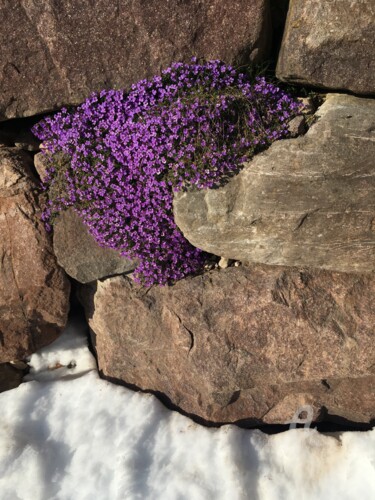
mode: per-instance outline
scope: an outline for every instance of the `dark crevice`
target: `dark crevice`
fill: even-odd
[[[288,11],[289,7],[289,0],[270,0],[270,5],[272,28],[273,36],[271,52],[271,66],[274,71],[276,67],[277,60],[281,45],[286,21]]]
[[[87,319],[84,308],[78,298],[78,291],[83,285],[71,277],[68,277],[71,283],[70,308],[70,316],[82,318],[87,326],[87,332],[88,348],[91,353],[94,357],[98,368],[98,362],[96,350],[96,342],[95,335],[90,329],[88,324]]]
[[[241,392],[240,390],[236,390],[232,395],[228,403],[228,405],[230,405],[236,402],[240,398]]]
[[[326,379],[323,379],[321,382],[323,386],[327,388],[328,389],[332,388],[331,387],[327,381]]]

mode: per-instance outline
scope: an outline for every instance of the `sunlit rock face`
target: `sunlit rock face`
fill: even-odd
[[[16,148],[1,148],[0,153],[0,325],[0,363],[23,358],[43,346],[53,341],[60,333],[66,324],[69,307],[70,284],[64,272],[57,264],[52,248],[52,242],[40,219],[40,195],[37,182],[32,173],[32,161],[28,154]]]
[[[375,34],[374,24],[375,12],[375,3],[371,0],[332,0],[321,2],[313,0],[291,1],[277,66],[277,75],[280,79],[305,85],[311,85],[331,89],[342,89],[361,94],[375,94],[375,56],[374,52]]]
[[[27,116],[58,108],[64,105],[81,103],[91,92],[109,88],[127,88],[138,80],[152,76],[175,61],[188,60],[193,56],[209,59],[221,59],[229,63],[247,64],[252,61],[257,63],[267,57],[271,39],[269,5],[267,0],[238,0],[234,1],[216,0],[210,2],[170,0],[161,5],[157,2],[120,0],[114,3],[103,0],[92,2],[56,2],[51,0],[40,2],[13,1],[2,2],[0,9],[2,27],[0,38],[2,71],[0,75],[0,119]]]
[[[121,276],[86,285],[80,291],[97,353],[100,372],[111,380],[131,384],[145,390],[157,391],[170,404],[209,422],[230,422],[244,420],[253,425],[261,423],[284,423],[291,420],[298,408],[307,405],[311,407],[313,420],[319,420],[326,412],[352,421],[369,422],[375,415],[375,400],[373,391],[375,352],[373,344],[375,319],[373,300],[375,289],[375,275],[357,275],[272,266],[253,266],[217,270],[177,282],[174,286],[144,288]]]
[[[373,272],[375,268],[375,185],[374,167],[375,147],[375,100],[330,93],[323,105],[316,111],[314,123],[305,135],[294,139],[276,141],[266,151],[255,156],[238,175],[233,178],[223,187],[192,192],[176,193],[174,203],[175,220],[185,237],[195,246],[211,253],[240,261],[289,266],[306,266],[344,272]]]

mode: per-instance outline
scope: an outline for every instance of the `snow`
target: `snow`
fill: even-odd
[[[229,425],[217,429],[199,426],[180,414],[167,410],[154,396],[135,392],[99,379],[95,362],[87,347],[83,324],[72,323],[59,341],[31,357],[29,381],[16,389],[0,394],[1,421],[0,432],[0,500],[121,500],[125,499],[222,500],[252,499],[259,500],[358,500],[373,500],[375,496],[375,431],[323,435],[312,429],[296,429],[270,436],[256,430],[245,430]]]
[[[88,327],[82,318],[74,318],[68,325],[63,334],[54,342],[31,356],[29,363],[31,369],[25,380],[29,381],[34,380],[42,381],[62,379],[71,379],[84,374],[91,370],[97,370],[96,362],[87,345]]]

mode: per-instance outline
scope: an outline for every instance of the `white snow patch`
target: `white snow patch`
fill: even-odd
[[[243,430],[231,425],[216,429],[199,426],[180,414],[167,410],[154,396],[133,392],[100,379],[95,369],[95,362],[88,350],[83,335],[76,336],[77,325],[73,324],[56,343],[31,357],[31,381],[13,390],[0,394],[1,425],[0,430],[0,500],[131,500],[135,499],[170,500],[295,500],[373,500],[375,496],[375,430],[368,432],[350,432],[333,436],[323,435],[312,429],[297,429],[270,436],[259,431]],[[77,368],[66,368],[74,360]],[[63,366],[52,370],[58,364]]]
[[[97,367],[95,359],[88,349],[87,340],[88,328],[83,319],[74,318],[69,323],[62,335],[54,342],[31,356],[28,362],[30,366],[30,372],[25,378],[26,381],[35,380],[44,381],[62,379],[71,379],[81,375],[91,370],[96,370]]]

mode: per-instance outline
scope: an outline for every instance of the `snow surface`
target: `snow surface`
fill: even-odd
[[[256,430],[243,430],[231,425],[216,429],[199,426],[180,414],[168,410],[153,396],[134,392],[99,379],[94,359],[87,348],[83,325],[73,323],[57,342],[31,357],[30,381],[13,390],[0,394],[1,425],[0,430],[0,500],[121,500],[126,499],[221,500],[253,499],[258,500],[375,500],[375,429],[368,432],[348,432],[329,436],[320,434],[315,429],[296,429],[270,436]]]

